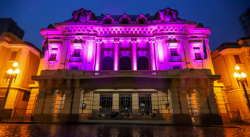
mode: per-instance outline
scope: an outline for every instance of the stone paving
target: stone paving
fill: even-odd
[[[192,127],[172,126],[142,125],[120,124],[98,124],[76,125],[49,124],[12,124],[2,123],[0,126],[0,136],[20,136],[24,137],[28,136],[41,137],[246,137],[250,136],[250,126],[234,127],[229,127],[231,128],[223,127]]]

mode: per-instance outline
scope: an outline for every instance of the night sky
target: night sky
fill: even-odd
[[[154,16],[157,11],[167,8],[168,7],[179,12],[179,17],[186,20],[204,24],[205,27],[211,28],[211,35],[209,36],[210,42],[210,46],[212,51],[224,42],[236,42],[240,38],[245,36],[239,22],[238,17],[244,12],[245,12],[250,5],[250,0],[87,0],[71,0],[73,1],[67,0],[1,0],[0,7],[0,17],[4,17],[11,18],[17,22],[18,26],[25,30],[24,41],[28,41],[32,43],[36,46],[41,49],[43,37],[40,34],[40,29],[45,28],[50,24],[62,22],[71,18],[73,11],[82,8],[93,11],[97,17],[101,14],[121,15],[125,13],[129,15],[149,14]]]

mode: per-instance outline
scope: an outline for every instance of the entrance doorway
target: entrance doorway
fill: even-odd
[[[143,110],[145,114],[153,113],[152,112],[152,105],[151,98],[151,94],[139,94],[139,108],[142,112]]]
[[[111,114],[112,110],[112,94],[101,94],[100,96],[100,100],[99,113]]]
[[[120,94],[119,97],[119,112],[120,112],[123,113],[121,112],[128,113],[132,113],[132,95],[130,94]]]

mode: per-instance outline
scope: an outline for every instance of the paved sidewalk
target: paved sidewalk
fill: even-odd
[[[171,123],[172,122],[160,120],[84,120],[74,124],[132,124],[149,125],[157,125],[172,126],[176,126]],[[60,120],[56,121],[43,123],[27,120],[13,119],[9,119],[7,120],[3,120],[0,124],[3,123],[9,123],[16,124],[14,123],[21,124],[64,124],[59,121]],[[241,127],[247,128],[249,127],[250,129],[250,123],[226,123],[228,124],[221,125],[217,125],[205,126],[208,127],[216,127],[233,128],[243,128]],[[204,127],[204,125],[200,125],[194,122],[192,126],[199,127]]]

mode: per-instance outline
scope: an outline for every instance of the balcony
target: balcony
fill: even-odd
[[[81,56],[76,57],[78,56],[70,56],[69,61],[70,62],[81,62],[82,60]]]
[[[169,62],[182,62],[182,59],[180,55],[178,56],[170,56]]]

